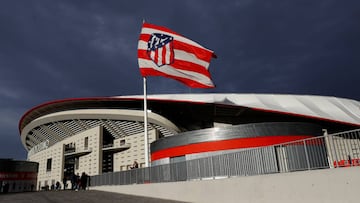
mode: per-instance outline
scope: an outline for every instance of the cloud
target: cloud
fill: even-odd
[[[21,98],[21,95],[17,92],[12,89],[3,87],[0,87],[0,98],[5,99],[9,99],[14,100],[12,99],[17,99]]]
[[[24,110],[25,109],[9,108],[0,108],[0,128],[2,129],[2,133],[0,135],[0,158],[5,158],[24,159],[25,156],[26,158],[26,152],[24,148],[22,147],[20,139],[20,134],[19,136],[17,125],[21,114]]]
[[[339,2],[334,0],[320,1],[273,1],[231,0],[222,2],[210,0],[156,1],[135,0],[130,2],[89,0],[85,2],[75,1],[39,1],[5,1],[0,8],[0,23],[3,28],[0,33],[0,114],[0,124],[3,130],[2,140],[8,155],[23,150],[18,138],[17,123],[23,113],[35,106],[45,102],[65,98],[122,95],[143,94],[143,86],[137,63],[137,44],[143,18],[150,23],[168,27],[214,51],[219,56],[210,63],[210,70],[216,89],[190,89],[176,81],[160,77],[148,77],[148,94],[169,93],[195,93],[208,92],[312,94],[337,96],[360,100],[360,93],[354,86],[358,81],[360,61],[360,28],[358,24],[360,3],[356,1]]]

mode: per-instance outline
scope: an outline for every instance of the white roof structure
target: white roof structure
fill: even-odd
[[[322,96],[304,95],[270,94],[164,94],[162,95],[148,95],[147,98],[157,100],[182,101],[201,103],[211,103],[245,107],[275,112],[290,114],[295,114],[301,116],[310,117],[334,121],[343,123],[352,124],[360,126],[360,102],[355,100],[334,97]],[[115,98],[132,98],[143,99],[143,95],[139,95],[135,96],[119,96]]]
[[[218,122],[214,117],[220,118],[239,119],[232,124],[243,122],[251,122],[253,118],[259,118],[265,114],[284,115],[280,121],[288,121],[289,117],[327,123],[328,126],[335,124],[349,128],[360,128],[360,102],[355,100],[333,97],[305,95],[259,94],[222,94],[174,94],[148,95],[148,100],[152,105],[153,112],[149,114],[150,128],[157,129],[165,136],[171,136],[181,131],[192,130],[188,126],[200,124],[191,122],[202,121],[212,116],[214,120],[209,119],[205,122]],[[103,126],[116,138],[132,135],[143,131],[142,100],[144,95],[135,95],[131,96],[122,96],[68,99],[49,102],[34,107],[24,114],[19,123],[19,129],[24,147],[28,150],[40,143],[47,140],[52,144],[95,126]],[[248,108],[252,113],[249,120],[245,120],[249,114],[241,114]],[[259,119],[257,122],[272,122],[272,116],[263,120]],[[195,107],[201,106],[206,106],[206,111],[197,111]],[[208,127],[209,124],[195,127],[201,128]],[[186,114],[179,114],[179,110],[184,112]],[[183,104],[188,107],[181,109]],[[201,117],[198,114],[207,113]],[[231,123],[232,120],[225,120]]]

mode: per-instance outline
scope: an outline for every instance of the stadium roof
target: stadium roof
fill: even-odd
[[[286,114],[291,114],[300,116],[332,121],[351,125],[360,126],[360,102],[354,100],[334,97],[303,95],[288,95],[266,94],[167,94],[165,95],[148,95],[148,102],[172,102],[206,104],[213,104],[231,106],[237,106],[242,107]],[[125,107],[132,108],[141,107],[142,95],[137,95],[133,96],[98,97],[90,98],[78,98],[59,100],[45,103],[35,107],[26,112],[20,121],[19,126],[20,132],[26,124],[37,118],[47,114],[66,110],[70,110],[86,108],[96,108],[103,107],[112,108]],[[131,101],[138,105],[130,105]]]
[[[348,130],[360,127],[360,102],[354,100],[334,97],[305,95],[250,94],[164,94],[162,95],[148,95],[148,107],[152,115],[152,127],[161,131],[164,136],[170,136],[177,133],[213,127],[215,123],[229,124],[234,125],[238,124],[268,122],[307,122],[319,124],[331,132]],[[45,103],[31,109],[23,115],[19,123],[19,131],[22,136],[29,136],[33,133],[37,134],[40,139],[27,141],[26,147],[28,149],[45,139],[52,137],[61,137],[53,140],[53,143],[86,129],[94,125],[102,125],[110,130],[115,129],[111,133],[118,137],[127,136],[139,132],[143,129],[141,113],[139,113],[143,108],[143,95],[134,95],[132,96],[123,96],[65,99]],[[65,129],[63,124],[68,125],[69,130]],[[63,135],[58,136],[56,132],[62,132]],[[111,111],[117,111],[111,116]],[[119,124],[124,125],[118,129]],[[82,119],[87,119],[85,124]],[[26,126],[26,132],[22,132]],[[82,117],[76,113],[81,113]],[[91,111],[96,112],[92,115]],[[26,142],[24,137],[23,144]]]

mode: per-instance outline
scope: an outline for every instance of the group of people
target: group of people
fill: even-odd
[[[60,190],[61,188],[60,182],[58,180],[55,185],[53,183],[50,188],[52,190]]]
[[[70,189],[77,191],[83,189],[81,190],[86,190],[87,187],[90,186],[90,176],[88,176],[84,171],[80,177],[78,173],[76,174],[72,174],[69,178],[69,179],[71,182],[71,187]],[[66,177],[64,177],[63,182],[64,186],[64,190],[67,189],[68,183],[67,185],[68,178]]]
[[[67,183],[70,179],[71,183],[71,188],[69,189],[77,191],[80,190],[86,190],[90,185],[90,176],[88,176],[84,171],[80,177],[79,174],[80,173],[74,174],[74,173],[69,176],[64,176],[63,181],[63,188],[65,191],[68,187],[68,183]],[[54,189],[57,190],[61,189],[60,183],[58,182],[56,182],[56,184],[51,186],[51,189],[54,190]],[[137,161],[134,161],[133,165],[129,168],[134,169],[140,168],[139,167],[139,165]]]

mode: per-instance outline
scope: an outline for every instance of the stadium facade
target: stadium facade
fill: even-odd
[[[246,94],[169,94],[165,95],[148,95],[148,129],[150,148],[151,165],[157,165],[193,159],[252,148],[272,145],[312,137],[321,136],[325,131],[329,133],[355,129],[360,127],[360,102],[353,100],[333,97],[302,95]],[[129,170],[135,160],[143,167],[145,166],[144,143],[144,137],[143,96],[117,96],[108,97],[67,99],[49,102],[35,107],[24,114],[19,123],[22,144],[28,152],[28,160],[39,163],[37,188],[53,184],[75,174],[84,172],[91,176],[109,172]],[[314,153],[318,149],[323,149],[326,145],[320,144],[314,147]],[[328,157],[323,156],[323,161],[327,162]]]

